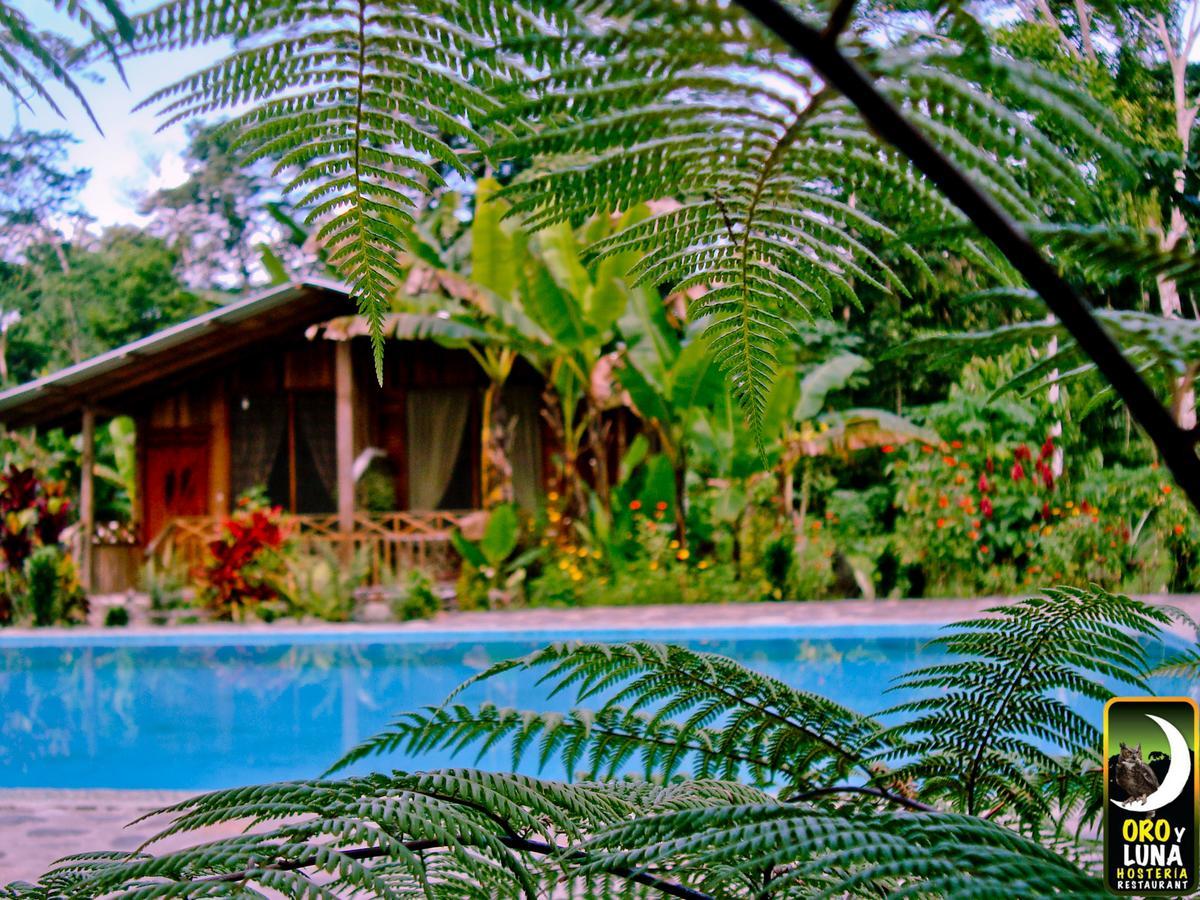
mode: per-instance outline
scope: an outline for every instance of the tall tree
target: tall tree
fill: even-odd
[[[188,128],[189,144],[183,156],[189,176],[182,184],[154,192],[142,199],[141,212],[151,216],[149,232],[166,240],[180,254],[182,278],[190,287],[201,289],[241,290],[266,276],[261,258],[265,247],[292,273],[303,272],[314,267],[314,255],[292,241],[288,209],[283,203],[278,186],[265,165],[244,165],[233,146],[236,134],[221,126],[192,123]]]

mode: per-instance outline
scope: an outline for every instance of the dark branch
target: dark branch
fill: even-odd
[[[870,127],[883,139],[903,153],[995,245],[1060,320],[1119,395],[1158,450],[1175,479],[1194,507],[1200,510],[1200,460],[1195,453],[1193,436],[1179,427],[1085,303],[1032,244],[1023,230],[919,131],[876,89],[870,79],[839,51],[834,43],[795,16],[777,0],[737,0],[738,4],[810,64],[818,74],[854,104]]]
[[[835,44],[851,19],[855,4],[855,0],[838,0],[833,9],[821,35],[823,39],[831,44]]]
[[[793,795],[788,798],[789,802],[802,802],[825,796],[834,796],[846,794],[858,794],[870,796],[885,800],[913,811],[926,812],[937,812],[937,808],[916,800],[878,788],[863,786],[833,786],[810,790],[800,794]]]
[[[622,867],[615,867],[607,870],[611,874],[657,890],[667,896],[690,900],[715,900],[712,896],[646,872]],[[497,841],[512,850],[544,856],[562,854],[563,858],[577,862],[595,862],[594,858],[580,851],[564,852],[564,848],[547,843],[514,836],[500,836]],[[196,882],[237,882],[253,880],[256,874],[268,871],[295,871],[316,865],[311,859],[283,860],[269,866],[198,878]],[[387,856],[391,851],[385,847],[361,847],[337,851],[349,859],[366,860]],[[404,845],[409,851],[420,852],[445,847],[444,841],[426,839],[406,841]]]

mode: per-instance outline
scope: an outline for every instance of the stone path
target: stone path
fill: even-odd
[[[336,624],[282,620],[272,624],[258,622],[247,624],[213,623],[174,626],[169,629],[157,626],[137,626],[118,629],[91,627],[26,629],[10,628],[0,632],[0,647],[6,637],[36,636],[45,640],[58,633],[72,636],[102,634],[107,636],[161,634],[167,631],[191,634],[240,634],[260,632],[336,630],[340,633],[483,631],[515,631],[617,629],[768,627],[776,625],[855,625],[948,622],[974,616],[989,608],[1015,601],[1011,597],[931,600],[847,600],[792,602],[736,602],[721,604],[655,605],[522,609],[475,612],[444,611],[429,619],[408,622]],[[1176,605],[1200,622],[1200,595],[1151,595],[1142,598],[1152,603]],[[1190,633],[1186,627],[1178,626],[1179,633]]]
[[[0,791],[0,884],[36,878],[55,860],[67,854],[97,849],[132,850],[165,826],[166,819],[149,820],[132,827],[126,827],[140,816],[185,798],[188,794],[175,792],[95,790],[77,791],[8,789]],[[163,850],[197,842],[193,837],[169,839],[160,845]],[[205,839],[236,830],[231,827],[223,830],[211,829]]]
[[[946,622],[969,617],[1006,600],[986,599],[912,601],[908,600],[759,603],[518,610],[495,612],[449,612],[426,621],[384,625],[286,625],[289,630],[305,629],[374,632],[382,630],[425,631],[523,631],[558,630],[573,634],[589,629],[620,629],[767,627],[775,625],[827,625]],[[0,883],[35,878],[56,858],[86,849],[133,849],[163,825],[153,820],[128,829],[124,826],[142,814],[187,796],[170,792],[95,790],[79,791],[0,789]],[[176,628],[189,633],[244,633],[248,630],[274,630],[266,625],[237,626],[209,624]],[[1200,621],[1200,596],[1145,598],[1181,608]],[[30,631],[9,629],[0,634],[0,646],[9,636],[34,635],[45,638],[54,634],[52,628]],[[90,633],[113,635],[113,629],[76,628],[65,632],[75,636]],[[160,628],[122,629],[118,634],[161,633]],[[161,844],[162,849],[196,841],[194,835]],[[1190,636],[1186,627],[1176,626],[1180,634]]]

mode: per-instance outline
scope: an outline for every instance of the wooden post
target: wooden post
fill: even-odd
[[[83,407],[81,432],[82,440],[79,521],[79,550],[80,582],[85,591],[90,592],[93,586],[93,541],[95,529],[95,504],[94,481],[95,451],[95,411],[90,407]]]
[[[353,551],[351,536],[354,530],[354,482],[353,475],[354,451],[354,390],[351,342],[347,340],[335,342],[335,384],[336,390],[335,419],[337,482],[338,528],[342,538],[343,561],[349,562]]]
[[[231,482],[230,410],[227,383],[225,379],[219,379],[214,386],[210,401],[210,473],[209,477],[211,497],[209,507],[212,513],[219,516],[228,516],[232,505],[230,496]]]

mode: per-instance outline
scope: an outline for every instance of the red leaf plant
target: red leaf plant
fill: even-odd
[[[283,567],[282,552],[290,535],[290,529],[283,523],[281,507],[242,508],[222,523],[222,536],[208,544],[211,561],[199,575],[205,587],[204,596],[215,615],[221,618],[240,617],[248,608],[277,598],[276,579]]]

